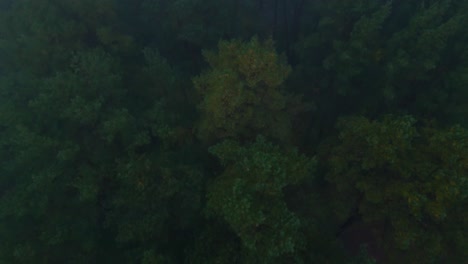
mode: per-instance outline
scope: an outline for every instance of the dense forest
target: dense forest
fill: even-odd
[[[131,264],[318,263],[369,264],[373,263],[462,264],[468,257],[468,1],[462,0],[15,0],[0,0],[0,263],[67,264],[120,263]]]

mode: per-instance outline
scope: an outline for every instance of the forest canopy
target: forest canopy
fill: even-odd
[[[273,0],[0,0],[0,263],[32,263],[37,264],[132,263],[136,264],[323,263],[367,264],[374,263],[462,263],[468,259],[468,26],[468,0],[365,0],[351,1]]]

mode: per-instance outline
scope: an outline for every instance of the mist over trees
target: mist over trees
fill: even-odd
[[[391,263],[462,263],[468,259],[468,26],[468,0],[361,0],[355,1],[259,0],[0,0],[0,263],[132,263],[139,264],[186,263],[343,263],[348,264]]]

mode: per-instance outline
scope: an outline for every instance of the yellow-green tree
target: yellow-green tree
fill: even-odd
[[[339,142],[327,157],[330,165],[328,179],[335,184],[338,196],[342,197],[341,204],[348,204],[340,209],[356,208],[361,219],[368,223],[380,223],[385,227],[377,231],[391,258],[390,263],[404,260],[405,263],[457,263],[466,258],[468,215],[466,210],[468,194],[468,131],[458,126],[446,129],[438,129],[428,126],[419,126],[414,118],[406,116],[401,118],[387,117],[381,121],[371,121],[362,117],[355,117],[344,119],[339,123]]]
[[[253,139],[258,133],[280,141],[286,141],[290,138],[291,126],[291,117],[298,111],[300,106],[298,97],[287,95],[282,89],[282,85],[291,70],[282,57],[276,53],[272,40],[268,40],[263,42],[254,37],[248,43],[237,40],[219,42],[218,50],[214,52],[205,51],[204,56],[211,68],[194,79],[195,88],[202,98],[199,107],[201,114],[201,118],[199,126],[199,135],[202,139],[210,141],[225,138],[231,138],[245,140]]]

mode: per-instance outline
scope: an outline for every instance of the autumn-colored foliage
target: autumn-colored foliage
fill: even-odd
[[[277,140],[286,141],[291,138],[291,116],[297,113],[296,109],[300,99],[289,95],[281,88],[291,70],[290,66],[286,64],[284,58],[278,55],[271,40],[262,42],[256,37],[247,42],[243,42],[239,40],[221,41],[218,46],[218,50],[214,52],[205,51],[204,56],[211,68],[194,79],[194,84],[202,100],[199,106],[201,113],[199,132],[201,138],[211,141],[217,139],[229,138],[243,140],[252,140],[259,133]]]

